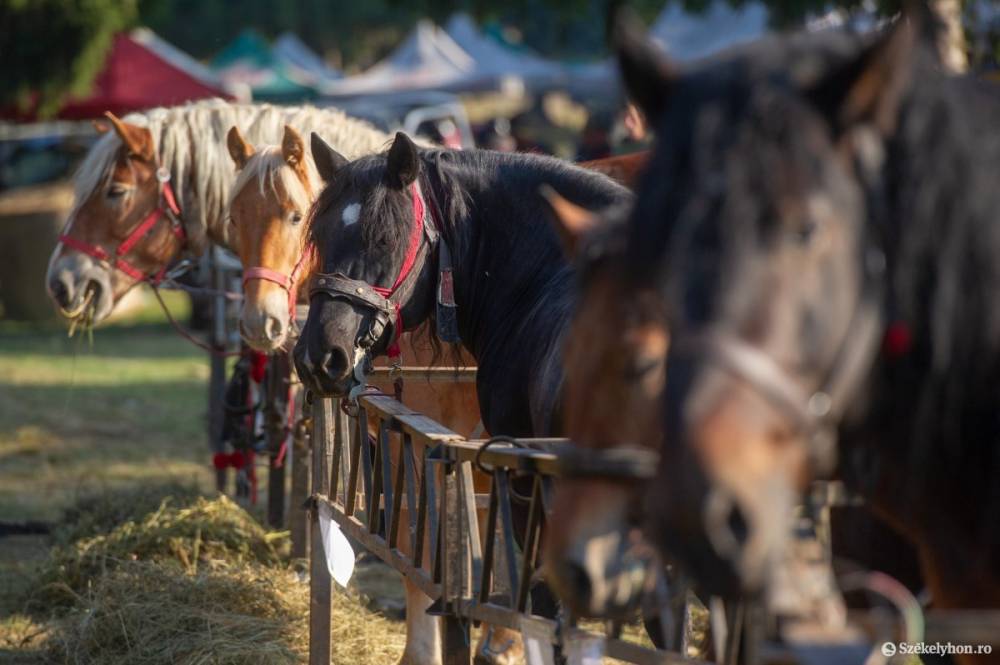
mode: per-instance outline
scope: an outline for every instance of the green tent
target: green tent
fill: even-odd
[[[254,100],[279,102],[296,102],[314,99],[319,93],[305,81],[297,78],[287,65],[274,56],[270,46],[264,38],[256,32],[248,29],[243,31],[212,60],[211,66],[228,86],[248,86]]]

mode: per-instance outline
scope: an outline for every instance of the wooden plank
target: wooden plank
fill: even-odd
[[[399,378],[436,383],[474,383],[476,379],[477,367],[461,367],[457,368],[439,367],[423,367],[405,366],[400,368],[382,367],[376,367],[368,374],[369,378],[378,379],[392,379]]]
[[[415,414],[417,413],[400,402],[389,396],[383,395],[363,395],[358,398],[359,405],[364,409],[371,411],[372,414],[379,418],[389,420],[391,425],[396,417]]]
[[[310,560],[310,580],[309,631],[310,635],[309,654],[310,665],[329,665],[331,656],[331,578],[322,546],[312,548]],[[332,405],[330,399],[317,399],[313,405],[313,488],[316,493],[325,496],[329,489],[329,461],[332,454],[331,445]],[[312,543],[322,543],[318,509],[313,509],[310,516]]]
[[[291,543],[291,557],[298,559],[308,558],[309,553],[309,523],[305,503],[310,494],[310,468],[309,459],[310,449],[308,435],[297,429],[292,438],[291,461],[291,484],[289,514],[289,520]]]
[[[408,557],[397,549],[391,548],[385,540],[376,534],[369,533],[366,525],[357,518],[346,515],[340,505],[326,501],[331,507],[332,517],[341,527],[345,534],[352,538],[411,581],[431,598],[437,598],[440,594],[440,587],[432,581],[430,572],[418,566],[414,566]]]
[[[463,437],[457,433],[429,418],[420,414],[400,415],[397,420],[402,431],[411,435],[414,439],[423,441],[430,445],[442,442],[463,441]]]

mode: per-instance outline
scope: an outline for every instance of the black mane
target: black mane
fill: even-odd
[[[420,149],[420,184],[427,202],[441,211],[442,237],[453,255],[459,330],[463,344],[479,363],[478,388],[484,423],[492,434],[539,435],[551,432],[563,372],[559,366],[561,339],[574,301],[573,271],[550,224],[548,208],[538,190],[546,184],[579,205],[596,210],[631,199],[631,193],[605,176],[554,158],[535,155],[431,149]],[[323,214],[345,197],[360,191],[367,197],[360,222],[365,252],[391,252],[396,265],[401,265],[412,223],[410,194],[391,187],[386,178],[387,154],[365,157],[346,165],[315,203],[311,216],[313,241],[320,245],[330,241],[334,225],[323,223]]]

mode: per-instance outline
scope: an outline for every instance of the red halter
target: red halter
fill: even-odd
[[[315,246],[310,242],[289,275],[266,267],[258,266],[244,269],[242,282],[245,290],[247,282],[254,279],[269,281],[278,285],[287,292],[289,304],[289,324],[295,320],[295,309],[297,298],[295,287],[302,269],[308,260],[315,255]]]
[[[411,230],[407,251],[398,275],[391,287],[385,287],[371,286],[372,290],[382,296],[393,305],[396,317],[393,334],[393,338],[387,350],[388,357],[392,359],[400,358],[401,354],[399,339],[404,329],[400,305],[398,301],[393,301],[392,297],[405,281],[413,269],[419,249],[422,235],[424,231],[424,219],[425,205],[418,185],[415,180],[411,187],[414,218],[415,222]]]
[[[170,174],[165,168],[159,167],[156,172],[156,177],[159,184],[159,204],[126,238],[110,255],[103,247],[89,243],[64,233],[59,236],[58,241],[71,248],[108,264],[138,281],[148,281],[156,285],[162,280],[168,266],[169,261],[158,271],[147,275],[140,269],[123,258],[154,228],[161,218],[166,217],[170,223],[172,232],[181,241],[182,245],[186,243],[187,237],[181,218],[181,211],[170,183]]]

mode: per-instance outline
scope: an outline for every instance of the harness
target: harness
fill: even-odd
[[[148,235],[161,219],[166,218],[170,224],[173,234],[180,240],[182,249],[187,242],[187,236],[181,216],[181,211],[170,183],[171,177],[166,168],[159,166],[155,174],[158,184],[158,206],[146,216],[144,220],[130,232],[111,254],[101,246],[92,244],[64,233],[58,237],[58,242],[98,260],[106,263],[137,281],[147,281],[154,285],[160,283],[163,279],[170,261],[166,262],[158,271],[147,274],[124,258],[144,237]]]
[[[819,474],[831,473],[836,463],[837,428],[847,409],[850,397],[860,384],[881,347],[884,328],[883,304],[885,257],[882,251],[869,242],[862,259],[864,274],[862,296],[849,321],[847,332],[828,366],[825,377],[815,387],[807,387],[795,379],[767,353],[730,333],[714,330],[680,336],[676,343],[681,353],[696,355],[748,383],[754,390],[787,416],[808,439],[808,452],[813,469]]]
[[[414,221],[405,255],[399,273],[390,287],[378,287],[362,280],[352,279],[340,273],[316,273],[310,288],[310,298],[317,294],[324,294],[334,298],[342,298],[372,310],[374,314],[372,322],[359,342],[361,348],[368,349],[378,341],[387,326],[392,325],[392,338],[386,353],[392,360],[400,357],[399,338],[404,329],[400,300],[394,296],[408,281],[412,274],[421,245],[421,239],[425,234],[429,242],[433,242],[440,232],[441,226],[437,216],[432,210],[430,214],[434,227],[425,223],[425,215],[429,211],[416,180],[411,186]],[[450,285],[450,265],[448,265],[448,279]],[[452,294],[451,306],[455,307]]]

